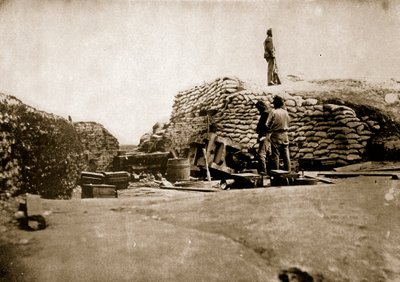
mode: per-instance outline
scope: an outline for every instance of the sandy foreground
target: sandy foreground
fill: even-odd
[[[51,213],[47,217],[48,228],[40,231],[30,232],[17,229],[10,223],[2,231],[13,237],[13,243],[1,245],[2,251],[0,257],[2,264],[0,280],[5,281],[278,281],[278,272],[291,267],[298,267],[323,281],[400,281],[400,181],[384,177],[354,177],[337,180],[336,184],[249,189],[211,192],[180,191],[146,187],[120,191],[119,199],[43,200],[43,209]]]

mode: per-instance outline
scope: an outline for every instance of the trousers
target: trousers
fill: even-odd
[[[287,143],[282,143],[271,141],[271,158],[272,160],[271,169],[279,169],[280,165],[280,159],[284,160],[283,161],[283,169],[289,171],[291,170],[290,156],[289,149],[289,144]]]
[[[272,84],[274,83],[273,79],[274,80],[273,76],[275,67],[275,58],[272,57],[267,59],[268,66],[267,75],[267,82],[268,84]]]
[[[260,173],[267,173],[267,157],[270,151],[270,142],[269,138],[267,138],[265,139],[259,143],[258,155],[259,161],[259,167]]]

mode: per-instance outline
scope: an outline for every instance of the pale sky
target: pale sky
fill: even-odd
[[[370,77],[386,79],[395,78],[400,80],[400,0],[376,1],[311,1],[272,0],[268,1],[126,1],[122,0],[82,1],[53,0],[19,1],[0,0],[0,92],[13,95],[32,106],[64,117],[71,116],[74,121],[95,121],[101,123],[123,144],[138,144],[140,136],[151,130],[153,123],[168,120],[171,113],[174,96],[180,91],[222,76],[233,75],[243,80],[264,83],[266,75],[266,63],[263,58],[263,43],[268,26],[273,29],[277,58],[281,76],[290,74],[301,75],[307,78],[359,78]]]

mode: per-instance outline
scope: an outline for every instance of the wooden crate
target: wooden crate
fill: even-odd
[[[263,187],[263,178],[260,174],[256,173],[252,173],[248,172],[249,173],[243,173],[231,174],[230,177],[234,178],[234,183],[231,187],[238,188],[252,188]]]
[[[118,197],[117,190],[115,185],[99,184],[87,184],[82,186],[82,193],[81,197],[84,198],[116,198]]]
[[[104,183],[111,185],[115,185],[117,189],[125,189],[128,187],[131,177],[130,173],[129,173],[125,171],[118,171],[116,172],[105,172],[103,173],[105,177],[105,181]]]
[[[81,171],[80,181],[81,185],[90,184],[100,184],[104,183],[105,176],[101,173],[89,172],[83,171],[82,173]]]
[[[295,179],[299,177],[299,174],[294,172],[290,172],[282,170],[271,170],[271,186],[281,186],[294,185],[295,183]]]

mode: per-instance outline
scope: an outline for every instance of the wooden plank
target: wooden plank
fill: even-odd
[[[211,179],[211,175],[209,169],[209,167],[206,155],[206,150],[207,149],[203,148],[203,153],[205,158],[206,170],[207,179],[210,183]]]
[[[399,175],[398,173],[380,172],[362,171],[359,171],[357,172],[322,172],[318,173],[318,176],[335,177],[348,177],[367,176],[387,177],[391,177],[394,179],[399,179]]]
[[[317,180],[321,182],[331,184],[335,184],[336,182],[326,178],[322,177],[312,176],[308,175],[304,175],[305,178],[308,178]]]
[[[390,167],[375,168],[367,169],[367,171],[400,171],[400,166],[392,166]]]
[[[160,185],[159,189],[166,189],[182,191],[187,191],[206,192],[219,192],[222,190],[221,189],[213,187],[213,182],[210,182],[206,181],[201,184],[199,183],[193,184],[193,186],[172,186]]]
[[[290,172],[285,170],[281,170],[277,169],[278,170],[271,170],[271,173],[276,174],[280,174],[278,175],[285,174],[289,174]]]
[[[104,175],[101,173],[94,172],[82,171],[81,173],[81,177],[95,178],[99,178],[100,179],[104,178]]]
[[[217,135],[213,133],[209,135],[208,143],[207,146],[205,155],[203,150],[203,154],[204,154],[208,164],[212,163],[214,159],[215,155],[216,147],[215,141],[217,137]]]
[[[235,173],[230,176],[246,177],[251,177],[249,178],[256,177],[260,177],[260,174],[256,173],[246,172],[242,172],[244,173]]]
[[[115,172],[103,172],[103,173],[108,179],[117,178],[125,178],[129,179],[130,175],[127,171],[117,171]]]
[[[372,163],[370,160],[369,162],[365,162],[354,164],[349,165],[335,168],[332,170],[339,172],[344,172],[359,171],[364,170],[372,167]]]
[[[178,158],[178,154],[176,150],[177,149],[172,148],[171,147],[170,152],[173,158]]]

